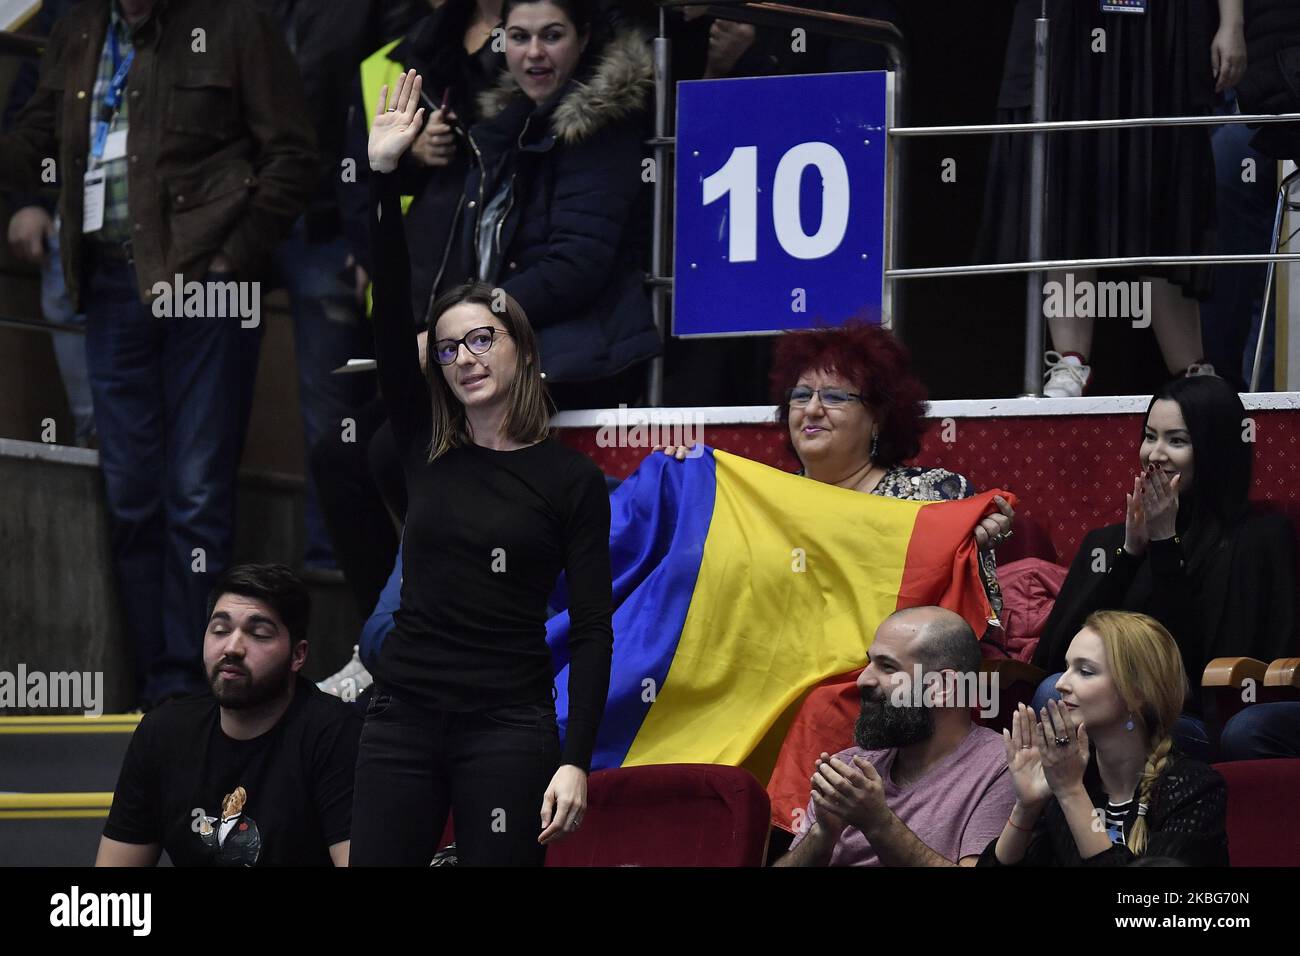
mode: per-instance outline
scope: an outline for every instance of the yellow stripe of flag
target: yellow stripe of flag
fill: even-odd
[[[670,671],[628,753],[624,766],[693,761],[745,765],[766,780],[795,706],[811,686],[826,677],[862,667],[878,624],[895,610],[909,544],[918,513],[927,504],[865,495],[786,473],[716,450],[716,500],[694,593]]]

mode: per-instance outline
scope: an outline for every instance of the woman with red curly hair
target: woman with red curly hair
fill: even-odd
[[[874,325],[851,321],[840,327],[786,333],[776,347],[770,380],[780,422],[786,423],[792,450],[802,464],[801,474],[818,481],[869,494],[912,500],[952,500],[972,496],[976,491],[966,477],[943,469],[903,464],[917,455],[925,428],[926,389],[912,372],[908,350],[890,333]],[[996,497],[999,513],[984,518],[973,532],[980,550],[982,574],[995,612],[1002,610],[992,549],[1010,535],[1014,511],[1004,499]],[[688,449],[671,445],[663,452],[682,461]]]

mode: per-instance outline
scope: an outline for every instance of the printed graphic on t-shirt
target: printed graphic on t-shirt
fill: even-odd
[[[220,819],[204,815],[198,820],[197,834],[216,866],[255,866],[260,856],[262,841],[256,822],[242,812],[247,802],[247,792],[241,785],[223,799]]]

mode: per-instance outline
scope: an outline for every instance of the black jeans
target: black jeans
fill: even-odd
[[[553,702],[549,699],[470,713],[429,710],[399,699],[377,686],[366,716],[359,750],[354,790],[350,856],[350,866],[428,866],[452,810],[459,864],[474,866],[541,866],[546,848],[537,842],[541,831],[540,814],[544,793],[559,765],[560,745]]]

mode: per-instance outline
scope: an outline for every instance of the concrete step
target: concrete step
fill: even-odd
[[[83,866],[92,864],[125,751],[141,715],[107,715],[97,718],[47,716],[0,717],[0,865],[27,866]]]

